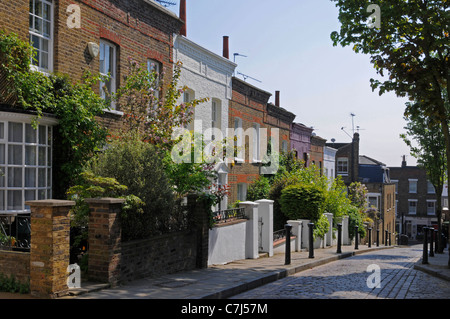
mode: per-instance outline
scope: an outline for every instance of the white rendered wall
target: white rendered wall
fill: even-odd
[[[180,88],[186,86],[195,93],[194,99],[210,98],[210,100],[195,107],[195,120],[202,120],[202,133],[211,128],[212,118],[212,105],[213,99],[219,102],[221,108],[220,121],[220,128],[225,136],[228,125],[228,112],[229,102],[232,92],[232,77],[236,64],[204,48],[182,36],[176,36],[174,44],[174,62],[181,61],[183,64],[181,70],[181,75],[178,84]],[[199,128],[194,129],[198,132]]]

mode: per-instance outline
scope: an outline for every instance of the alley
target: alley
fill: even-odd
[[[324,298],[345,299],[446,299],[450,298],[450,282],[434,277],[413,268],[415,262],[420,259],[422,252],[421,245],[402,247],[359,255],[337,261],[307,270],[247,292],[235,296],[236,299],[320,299]],[[379,273],[379,281],[376,280]]]

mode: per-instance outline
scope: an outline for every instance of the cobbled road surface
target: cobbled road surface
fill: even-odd
[[[450,282],[429,275],[413,268],[414,264],[422,257],[422,249],[421,245],[406,247],[400,247],[363,254],[343,259],[307,270],[255,289],[235,296],[231,299],[450,299]]]

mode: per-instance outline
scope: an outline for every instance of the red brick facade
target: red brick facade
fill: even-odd
[[[80,80],[85,70],[97,74],[100,68],[99,57],[91,57],[88,47],[88,43],[92,42],[98,45],[102,39],[116,46],[116,65],[115,88],[120,87],[123,78],[127,73],[128,57],[140,63],[146,63],[148,58],[161,63],[162,71],[169,76],[173,73],[173,35],[178,33],[183,22],[175,15],[166,9],[152,1],[140,0],[119,1],[115,0],[61,0],[53,2],[51,55],[53,67],[49,71],[66,74],[74,81]],[[0,13],[1,29],[8,33],[12,32],[17,34],[24,40],[29,41],[29,0],[18,0],[16,1],[1,1],[0,6]],[[75,11],[71,11],[69,5],[75,5],[79,10],[79,28],[70,23],[76,21]],[[105,116],[106,123],[113,127],[117,116],[109,115]],[[100,87],[93,88],[98,92]]]
[[[295,117],[295,115],[276,105],[267,104],[271,94],[249,84],[237,78],[233,78],[232,86],[233,90],[229,110],[229,124],[231,129],[234,128],[236,118],[241,119],[242,129],[244,132],[252,128],[255,123],[262,129],[267,129],[267,142],[273,133],[272,129],[279,129],[279,151],[281,151],[284,140],[288,151],[290,148],[290,127]],[[261,170],[261,163],[253,163],[250,151],[250,137],[245,137],[245,141],[241,141],[245,157],[243,162],[237,160],[231,167],[228,179],[231,194],[228,199],[228,203],[233,203],[239,199],[245,199],[246,189],[259,177]]]

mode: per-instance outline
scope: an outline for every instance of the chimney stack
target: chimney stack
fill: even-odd
[[[276,91],[275,94],[275,106],[279,107],[280,105],[280,91]]]
[[[223,57],[227,59],[229,59],[229,38],[228,36],[224,36],[223,39]]]
[[[184,23],[180,30],[180,35],[187,37],[187,33],[186,22],[187,24],[186,17],[186,0],[181,0],[180,3],[180,15],[179,13],[180,18]]]
[[[406,157],[407,156],[403,155],[402,166],[403,168],[407,166]]]

